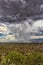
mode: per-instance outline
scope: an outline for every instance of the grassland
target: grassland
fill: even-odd
[[[25,44],[21,43],[4,43],[6,44],[0,43],[0,65],[43,65],[43,43],[37,44],[38,43],[29,44],[23,43]]]

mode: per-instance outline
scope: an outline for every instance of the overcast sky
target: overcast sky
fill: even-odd
[[[40,1],[36,0],[31,0],[33,1],[29,0],[30,1],[26,0],[0,0],[0,42],[32,42],[33,39],[40,39],[38,38],[42,39],[41,38],[43,39],[43,1],[41,0],[42,1],[38,0]],[[33,19],[36,18],[36,20]],[[39,19],[38,20],[38,18],[39,18]]]

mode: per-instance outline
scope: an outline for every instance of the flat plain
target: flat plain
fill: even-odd
[[[26,43],[0,43],[0,65],[43,65],[43,43],[28,43],[30,44]]]

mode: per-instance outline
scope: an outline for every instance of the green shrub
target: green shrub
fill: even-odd
[[[16,52],[10,52],[6,55],[2,55],[0,58],[0,65],[43,65],[43,54],[39,52],[33,52],[27,53],[23,55],[22,53],[18,52],[14,51]]]

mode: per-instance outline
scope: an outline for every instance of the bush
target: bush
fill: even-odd
[[[2,55],[0,58],[0,65],[43,65],[43,54],[39,52],[31,52],[23,55],[22,53],[18,52],[14,51],[16,52],[10,52],[6,55]]]

